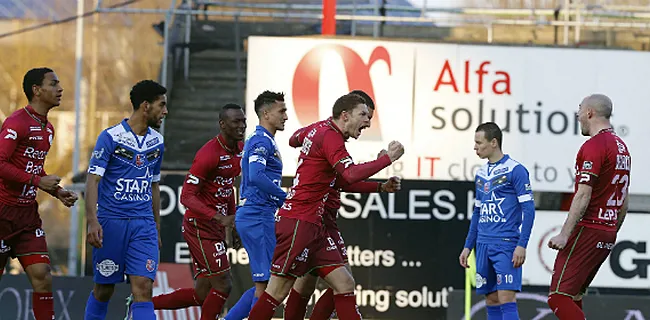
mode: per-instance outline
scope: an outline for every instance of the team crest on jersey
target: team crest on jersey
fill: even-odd
[[[490,188],[490,182],[488,181],[486,181],[483,188],[484,192],[487,192],[485,193],[489,192]]]
[[[148,272],[154,272],[155,270],[155,263],[152,259],[148,259],[146,263],[146,268]]]
[[[582,167],[583,170],[591,170],[593,167],[593,163],[590,161],[584,161]]]
[[[135,158],[135,162],[136,166],[140,166],[144,165],[144,161],[145,157],[143,154],[137,154]]]

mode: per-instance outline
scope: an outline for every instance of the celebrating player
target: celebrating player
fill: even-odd
[[[9,257],[17,257],[25,271],[33,288],[32,297],[32,307],[35,320],[54,320],[54,306],[52,294],[52,281],[49,254],[36,200],[37,188],[47,192],[69,207],[73,205],[77,199],[76,194],[59,186],[60,178],[55,175],[47,175],[44,169],[44,162],[54,137],[54,127],[47,119],[48,111],[60,105],[63,90],[56,74],[50,68],[36,68],[28,71],[23,78],[23,88],[29,104],[11,114],[2,125],[0,136],[0,279]]]
[[[86,186],[86,215],[88,223],[87,242],[93,246],[94,288],[89,297],[85,312],[85,320],[103,320],[106,316],[108,303],[113,293],[115,284],[124,281],[124,274],[128,275],[134,300],[130,308],[134,320],[155,320],[152,298],[152,287],[158,265],[160,240],[159,233],[160,194],[159,186],[160,170],[164,150],[163,136],[151,128],[159,128],[167,112],[166,88],[151,80],[138,82],[131,90],[130,97],[133,108],[131,117],[114,126],[102,131],[98,138],[90,161]]]
[[[228,104],[221,109],[219,117],[220,134],[206,143],[197,153],[182,188],[181,203],[187,208],[183,220],[183,235],[188,245],[195,269],[196,282],[194,288],[179,289],[171,293],[157,296],[153,298],[154,309],[178,309],[201,305],[201,320],[216,319],[220,313],[231,289],[230,265],[227,259],[225,241],[225,228],[233,225],[236,206],[233,184],[234,180],[241,172],[241,153],[246,126],[246,118],[240,105]]]
[[[364,99],[357,94],[348,94],[339,98],[334,104],[332,122],[311,130],[304,139],[294,182],[285,202],[279,211],[276,226],[277,245],[273,257],[271,268],[272,276],[267,288],[251,311],[249,320],[270,320],[280,302],[288,295],[295,280],[313,269],[334,289],[335,308],[340,319],[344,320],[361,318],[356,305],[354,290],[354,279],[344,267],[343,260],[333,240],[327,233],[321,222],[328,196],[338,174],[345,184],[353,184],[368,178],[389,165],[403,155],[403,146],[398,142],[391,142],[387,154],[374,161],[358,165],[354,164],[345,147],[345,139],[351,137],[358,138],[362,130],[369,125],[369,112]]]
[[[526,248],[530,237],[535,215],[535,207],[528,172],[525,167],[502,152],[502,131],[494,122],[488,122],[478,126],[475,133],[475,150],[480,159],[489,159],[487,163],[478,170],[475,177],[476,191],[475,207],[466,241],[459,258],[461,266],[468,268],[467,259],[472,249],[476,247],[476,283],[477,293],[486,295],[488,319],[502,319],[506,320],[519,319],[515,293],[521,291],[522,269],[526,256]]]
[[[325,212],[323,216],[323,224],[327,230],[327,234],[334,240],[345,264],[346,269],[352,274],[347,255],[345,244],[338,227],[336,220],[340,206],[340,191],[360,193],[387,192],[394,192],[400,189],[400,183],[398,177],[393,177],[384,183],[379,183],[362,181],[349,186],[340,186],[343,180],[337,177],[337,185],[331,189],[325,207]],[[308,273],[296,281],[290,293],[286,304],[284,316],[286,320],[299,319],[304,319],[308,302],[315,289],[318,278],[316,274]],[[335,309],[333,289],[329,288],[319,298],[312,311],[311,320],[325,320],[330,318]],[[305,136],[315,127],[327,124],[332,118],[320,121],[298,130],[293,134],[289,142],[292,147],[301,147]],[[360,95],[365,101],[369,111],[369,121],[374,116],[374,103],[371,97],[361,90],[355,90],[349,93]]]
[[[582,135],[592,137],[584,142],[577,154],[576,164],[575,192],[570,208],[568,216],[559,234],[550,239],[548,246],[559,251],[555,261],[548,302],[555,315],[561,320],[586,319],[582,309],[582,296],[595,276],[601,264],[606,260],[616,240],[617,234],[626,216],[628,205],[628,188],[630,176],[631,157],[627,147],[621,138],[614,133],[610,120],[612,113],[612,102],[606,95],[594,94],[585,98],[579,106],[578,114]]]
[[[247,317],[252,307],[265,290],[270,276],[271,261],[276,243],[275,234],[275,213],[285,200],[286,194],[280,187],[282,174],[282,160],[274,138],[276,132],[284,130],[284,124],[287,119],[286,108],[283,93],[264,91],[254,101],[255,111],[259,119],[259,123],[254,132],[245,143],[242,161],[241,199],[244,204],[237,210],[235,224],[243,245],[248,254],[252,276],[255,286],[244,293],[240,299],[227,315],[226,320],[240,320]]]

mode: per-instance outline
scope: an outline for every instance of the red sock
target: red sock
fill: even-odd
[[[548,299],[548,304],[551,309],[557,317],[561,320],[585,320],[585,316],[583,312],[573,300],[571,297],[559,294],[552,294]]]
[[[354,293],[348,293],[346,294],[340,294],[334,295],[334,299],[335,307],[339,320],[358,320],[362,319],[361,315],[356,304],[356,299]]]
[[[289,295],[287,302],[285,306],[284,317],[285,320],[304,320],[309,299],[307,298],[303,298],[296,290],[292,288]]]
[[[265,291],[255,304],[250,312],[248,319],[251,320],[271,320],[275,312],[275,310],[279,305],[280,303],[266,292]]]
[[[196,296],[195,288],[183,288],[170,293],[166,294],[159,295],[152,298],[155,310],[172,310],[185,308],[193,306],[200,306],[203,302]]]
[[[212,320],[217,319],[217,316],[221,313],[223,306],[228,298],[228,294],[218,291],[212,288],[207,297],[202,305],[201,316],[200,320]]]
[[[574,302],[582,311],[583,309],[582,299],[580,300],[574,300]]]
[[[35,320],[55,320],[54,307],[52,292],[44,293],[33,292],[32,297],[33,311]]]
[[[310,320],[327,320],[331,318],[331,316],[335,309],[335,306],[333,290],[329,287],[318,300],[314,307],[311,315]]]

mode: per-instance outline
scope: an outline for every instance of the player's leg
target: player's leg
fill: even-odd
[[[20,234],[14,243],[14,251],[26,273],[33,289],[32,298],[32,306],[35,320],[39,320],[43,319],[50,320],[54,318],[54,308],[52,292],[52,280],[50,262],[44,233],[41,228]]]
[[[248,254],[251,273],[254,286],[245,292],[225,317],[226,320],[242,320],[248,316],[253,306],[266,289],[270,278],[270,269],[275,247],[275,224],[273,220],[267,221],[248,219],[237,219],[235,223],[241,242]],[[251,210],[246,208],[241,208],[238,210]]]
[[[285,306],[284,319],[287,320],[301,320],[305,319],[307,305],[311,296],[315,289],[317,283],[318,277],[317,273],[309,273],[296,280],[290,292]]]
[[[7,246],[4,240],[3,240],[1,241],[0,242],[0,281],[1,281],[3,273],[4,273],[6,266],[11,254],[11,248]]]
[[[568,241],[565,249],[559,251],[555,261],[553,277],[551,283],[548,304],[560,320],[571,319],[584,319],[584,313],[575,301],[582,294],[602,263],[606,260],[616,239],[616,232],[609,232],[578,226],[574,231]]]
[[[129,277],[133,298],[133,302],[130,306],[130,312],[134,320],[155,320],[156,318],[152,301],[153,284],[158,266],[159,251],[158,242],[158,235],[154,219],[130,219],[127,224],[128,242],[125,257],[125,272]]]
[[[313,308],[310,320],[326,320],[331,318],[335,310],[334,295],[332,288],[328,288],[320,297]],[[326,227],[329,234],[335,242],[342,257],[346,268],[351,275],[352,271],[348,263],[347,250],[342,236],[336,225],[328,226]]]
[[[279,304],[287,297],[296,279],[307,273],[309,260],[310,250],[318,236],[319,226],[292,218],[280,217],[276,223],[275,228],[275,232],[277,241],[271,265],[271,277],[268,286],[251,311],[249,317],[250,320],[270,320]]]
[[[496,275],[496,286],[498,297],[498,302],[500,305],[502,317],[503,320],[519,320],[518,309],[516,299],[516,292],[521,291],[522,281],[522,268],[515,268],[512,261],[514,252],[516,245],[496,244],[489,244],[489,258]]]
[[[501,307],[499,300],[496,283],[496,276],[494,268],[489,257],[489,245],[485,244],[477,243],[475,250],[476,252],[476,290],[477,294],[486,296],[486,308],[488,320],[502,320],[502,315]]]
[[[127,224],[127,220],[107,219],[98,219],[105,235],[111,235],[110,238],[105,237],[102,248],[93,248],[92,252],[93,264],[95,266],[93,278],[94,286],[88,298],[85,313],[84,320],[105,320],[109,302],[114,291],[115,284],[123,282],[125,266],[124,261],[124,253],[126,246]]]

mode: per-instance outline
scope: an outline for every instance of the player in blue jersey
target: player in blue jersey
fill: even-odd
[[[131,117],[103,131],[99,136],[90,160],[85,193],[86,199],[86,215],[88,223],[87,240],[93,246],[94,288],[88,299],[85,314],[85,320],[106,319],[108,303],[113,293],[115,284],[123,282],[126,274],[129,278],[134,301],[131,307],[133,320],[156,320],[152,298],[152,288],[158,265],[160,240],[159,231],[160,192],[159,187],[161,163],[164,151],[163,136],[151,128],[159,128],[167,112],[166,101],[166,89],[154,81],[146,80],[138,83],[131,89],[130,98],[133,108]]]
[[[259,119],[259,123],[254,132],[245,142],[242,160],[242,173],[240,197],[243,202],[236,212],[235,226],[249,257],[251,273],[255,286],[245,292],[235,306],[230,310],[225,319],[229,320],[246,318],[255,303],[265,290],[270,277],[271,262],[276,243],[275,230],[275,213],[285,200],[286,194],[281,188],[282,168],[282,161],[279,150],[274,139],[276,132],[284,130],[284,124],[287,119],[286,108],[283,93],[264,91],[254,101],[255,111]]]
[[[475,207],[465,245],[459,258],[461,266],[468,268],[467,259],[472,249],[476,247],[476,283],[477,293],[486,295],[488,320],[508,320],[519,319],[515,295],[521,289],[522,271],[521,267],[525,261],[527,245],[530,237],[535,215],[535,208],[528,170],[521,164],[502,152],[502,131],[494,122],[488,122],[478,126],[475,135],[475,150],[480,159],[489,159],[487,163],[478,170],[475,177],[476,193]]]

